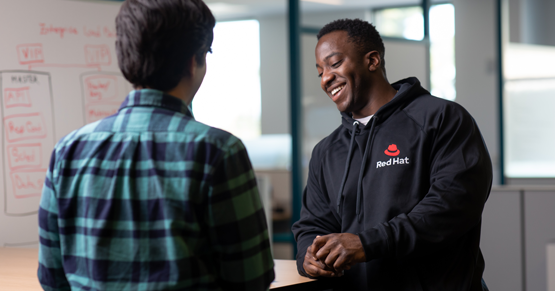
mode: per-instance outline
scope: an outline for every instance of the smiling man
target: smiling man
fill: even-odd
[[[304,194],[300,220],[292,226],[298,246],[297,265],[300,274],[311,277],[335,277],[331,281],[337,290],[488,290],[481,279],[485,264],[479,246],[482,211],[491,188],[492,173],[491,160],[476,123],[467,111],[458,104],[431,96],[413,76],[392,84],[387,81],[384,57],[385,49],[379,34],[371,24],[360,20],[342,19],[330,23],[319,31],[316,51],[316,67],[321,80],[321,87],[336,105],[342,116],[342,125],[319,143],[314,149],[309,168],[309,177]]]

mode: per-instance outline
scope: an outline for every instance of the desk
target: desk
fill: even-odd
[[[42,290],[37,278],[38,260],[38,248],[8,248],[0,247],[0,290],[5,291],[38,291]]]
[[[274,260],[275,266],[274,270],[276,275],[275,281],[271,283],[270,289],[278,291],[292,291],[301,290],[312,291],[321,290],[317,280],[303,277],[298,274],[297,268],[295,260]]]
[[[8,248],[0,247],[0,290],[5,291],[38,291],[42,290],[37,278],[38,260],[38,248]],[[278,291],[313,290],[319,290],[317,286],[317,281],[298,275],[295,260],[275,260],[275,265],[276,279],[271,285],[270,289]]]

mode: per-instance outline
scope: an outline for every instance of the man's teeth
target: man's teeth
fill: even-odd
[[[332,90],[331,94],[332,92],[332,95],[334,95],[340,91],[340,90],[344,88],[344,86],[339,86],[341,87],[338,87],[333,90]]]

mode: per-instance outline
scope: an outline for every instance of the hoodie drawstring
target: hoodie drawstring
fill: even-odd
[[[349,149],[348,153],[344,172],[342,180],[340,186],[337,201],[337,212],[341,215],[341,211],[342,193],[345,185],[349,170],[350,166],[351,157],[352,155],[354,142],[355,140],[355,136],[358,131],[358,125],[360,124],[358,120],[353,123],[353,128],[352,130]]]
[[[362,218],[361,204],[362,192],[362,181],[367,160],[369,153],[371,150],[374,139],[372,139],[373,131],[377,120],[377,116],[372,116],[372,122],[369,134],[368,133],[368,138],[364,152],[362,163],[360,170],[359,177],[357,185],[356,208],[356,213],[359,223]]]

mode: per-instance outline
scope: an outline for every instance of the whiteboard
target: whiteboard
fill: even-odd
[[[115,50],[115,19],[121,3],[101,2],[82,2],[62,0],[0,0],[0,118],[2,122],[0,144],[2,151],[0,158],[0,246],[29,246],[38,244],[38,219],[37,215],[45,173],[55,143],[70,132],[86,124],[115,113],[131,88],[130,84],[122,77],[117,65]]]

